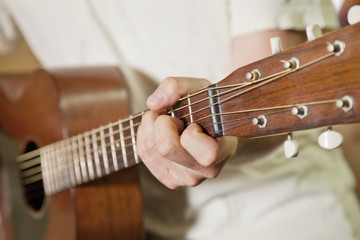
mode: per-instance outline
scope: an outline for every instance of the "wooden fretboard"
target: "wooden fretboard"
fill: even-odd
[[[142,114],[131,115],[127,118],[86,132],[44,147],[40,149],[40,155],[43,181],[46,195],[50,195],[56,193],[74,186],[82,184],[134,165],[141,161],[137,154],[136,147],[136,134],[138,126],[141,121]]]

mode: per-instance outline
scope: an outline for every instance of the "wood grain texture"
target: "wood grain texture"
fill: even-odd
[[[242,114],[237,118],[255,117],[260,114],[267,115],[268,123],[266,127],[261,129],[250,122],[238,127],[233,127],[238,123],[234,122],[224,126],[230,131],[225,130],[225,135],[232,135],[246,137],[254,137],[307,129],[336,124],[358,122],[360,121],[360,108],[356,103],[360,102],[360,79],[359,75],[360,63],[360,52],[359,23],[315,40],[249,65],[236,71],[218,84],[219,86],[244,81],[245,74],[254,69],[259,69],[263,78],[284,70],[281,60],[288,60],[295,56],[300,62],[300,66],[327,54],[327,42],[332,43],[336,40],[343,41],[346,45],[344,53],[339,56],[332,56],[280,78],[270,83],[246,93],[226,103],[221,106],[223,113],[227,112],[304,103],[333,99],[339,99],[346,95],[351,96],[355,102],[354,108],[346,113],[332,104],[308,106],[308,116],[302,119],[291,114],[291,110],[277,114],[271,114],[274,110]],[[234,120],[234,116],[223,116],[223,121]]]

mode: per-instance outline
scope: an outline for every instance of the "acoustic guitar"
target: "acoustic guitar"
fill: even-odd
[[[118,207],[122,194],[119,186],[124,184],[131,197],[122,204],[125,208],[142,204],[132,196],[139,196],[139,190],[130,190],[134,176],[123,181],[111,178],[126,175],[124,170],[130,169],[141,161],[136,153],[136,132],[144,111],[112,122],[101,122],[99,127],[79,133],[78,129],[87,128],[86,123],[99,120],[105,115],[119,112],[120,104],[126,97],[118,81],[108,80],[114,76],[121,79],[120,73],[111,68],[105,73],[97,69],[81,70],[81,76],[73,77],[74,71],[39,71],[18,88],[11,89],[7,82],[0,93],[2,141],[1,146],[1,220],[3,237],[20,239],[28,237],[32,231],[38,234],[34,239],[43,238],[110,238],[131,239],[143,237],[141,228],[130,228],[141,223],[131,211],[126,211]],[[288,133],[300,130],[360,122],[359,104],[360,100],[360,24],[356,24],[238,69],[221,81],[183,97],[168,111],[169,115],[182,119],[187,124],[198,123],[208,135],[215,137],[234,136],[249,138]],[[332,134],[325,134],[321,142],[324,147],[337,147],[325,137]],[[83,91],[84,78],[87,91]],[[100,189],[100,185],[111,190]],[[98,179],[105,179],[105,185]],[[110,234],[104,237],[102,231]],[[122,222],[126,227],[120,226]]]

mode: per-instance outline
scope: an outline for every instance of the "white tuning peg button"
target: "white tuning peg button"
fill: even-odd
[[[288,141],[287,139],[284,143],[284,153],[286,157],[286,158],[290,158],[297,157],[299,152],[298,149],[298,145],[296,141],[292,139],[292,135],[290,134],[288,134]]]
[[[347,18],[349,23],[352,25],[357,23],[360,22],[360,5],[355,5],[351,7],[348,12]]]
[[[310,41],[311,41],[321,37],[323,35],[322,32],[322,31],[319,25],[315,24],[314,25],[308,26],[306,28],[306,34],[309,42]]]
[[[319,135],[318,142],[321,147],[325,149],[334,149],[338,147],[342,144],[343,138],[341,134],[335,131],[334,132],[331,128],[328,128],[328,130]]]
[[[281,52],[282,50],[282,45],[280,37],[274,37],[270,39],[271,49],[273,55]]]

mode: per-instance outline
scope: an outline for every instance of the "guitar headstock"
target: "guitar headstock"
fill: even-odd
[[[205,132],[215,137],[225,135],[243,137],[257,137],[291,132],[295,131],[339,124],[360,122],[360,24],[343,28],[337,31],[283,52],[245,66],[236,70],[222,81],[183,98],[175,107],[177,111],[170,111],[173,116],[181,118],[188,124],[195,122],[202,126]]]
[[[221,109],[224,135],[247,137],[253,137],[269,135],[338,124],[360,122],[360,110],[358,104],[360,100],[360,24],[349,26],[320,38],[262,60],[253,63],[235,71],[229,76],[217,84]],[[238,90],[235,86],[233,92],[224,86],[239,84]]]

